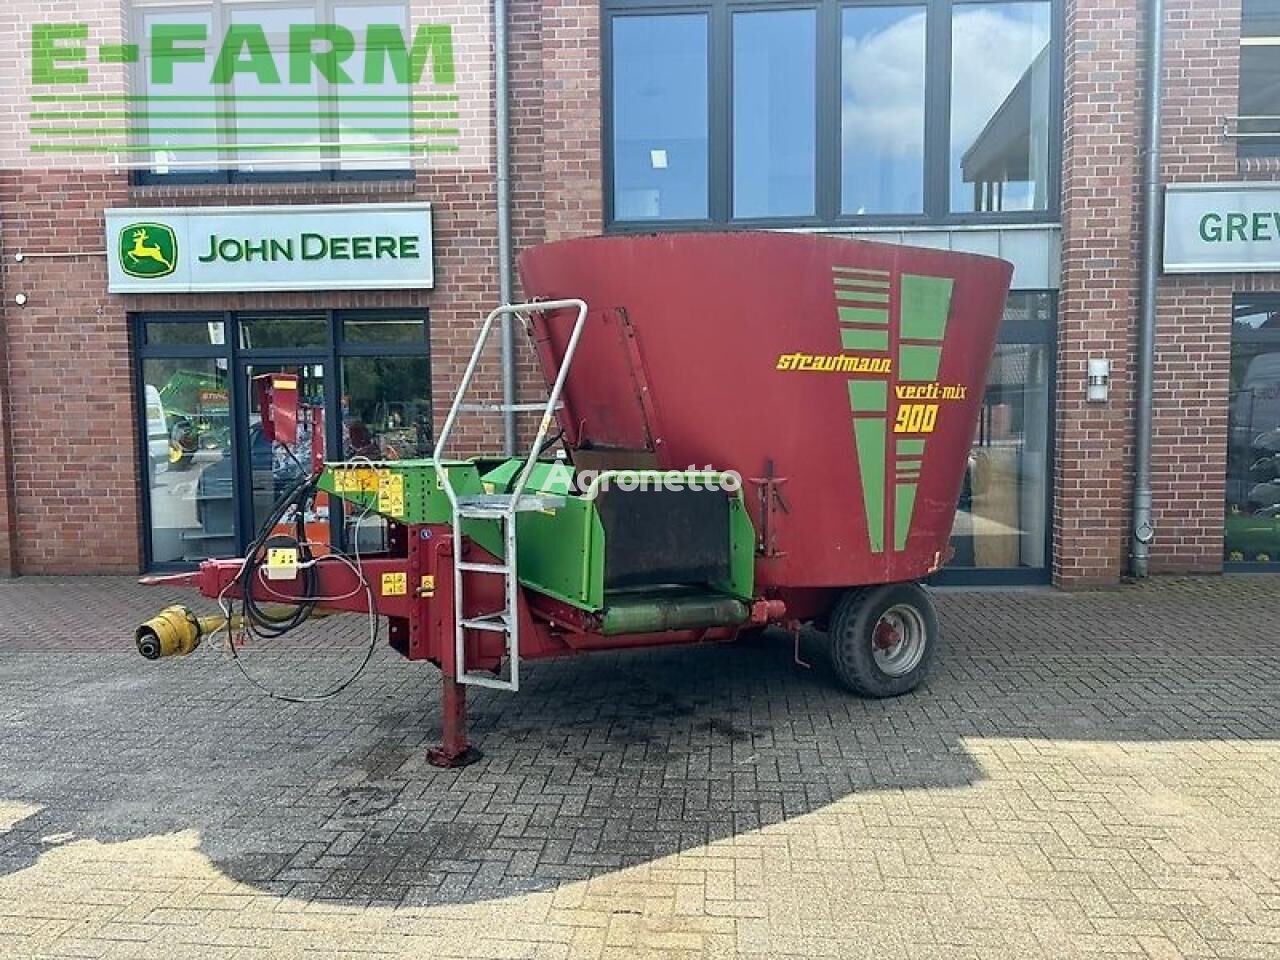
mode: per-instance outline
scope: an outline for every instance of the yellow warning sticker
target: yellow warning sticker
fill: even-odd
[[[402,596],[407,594],[407,574],[403,572],[383,573],[381,579],[381,595],[386,596]]]
[[[434,596],[435,590],[435,575],[423,575],[421,578],[420,587],[418,593],[420,597],[430,597]]]
[[[353,493],[376,492],[378,488],[378,471],[370,468],[346,468],[334,470],[334,487],[336,493]]]
[[[287,548],[273,547],[267,550],[266,567],[273,570],[296,569],[298,562],[298,552],[296,548]]]
[[[274,389],[293,390],[297,390],[297,383],[293,380],[287,380],[273,379],[272,386]]]
[[[405,511],[404,496],[404,479],[401,474],[388,471],[378,471],[377,500],[377,513],[397,518],[402,518]]]

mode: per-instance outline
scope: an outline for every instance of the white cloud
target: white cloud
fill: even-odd
[[[852,144],[861,143],[878,152],[901,155],[919,155],[923,149],[925,13],[920,12],[899,20],[884,30],[859,37],[844,37],[842,64],[843,126],[845,142]]]
[[[922,11],[901,19],[879,32],[844,40],[842,85],[845,140],[850,144],[860,143],[873,150],[898,155],[919,155],[923,149],[924,80],[923,75],[925,16]],[[954,142],[967,146],[977,136],[1049,40],[1048,4],[1036,4],[1035,20],[1018,19],[994,7],[958,8],[953,20],[953,62],[962,72],[953,92],[952,118]],[[1019,4],[1025,11],[1032,4]]]

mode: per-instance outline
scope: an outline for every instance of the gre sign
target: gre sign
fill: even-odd
[[[1173,185],[1167,188],[1165,202],[1163,266],[1165,273],[1224,273],[1280,271],[1280,186],[1272,184],[1235,184]]]
[[[430,203],[219,207],[106,210],[110,293],[432,288],[433,280]]]

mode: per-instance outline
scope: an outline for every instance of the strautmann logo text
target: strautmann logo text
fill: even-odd
[[[136,167],[162,158],[176,166],[333,162],[355,165],[362,159],[447,157],[462,150],[461,95],[469,72],[488,74],[488,64],[468,65],[459,61],[459,50],[476,48],[470,25],[419,19],[411,6],[350,7],[370,11],[349,24],[319,21],[336,13],[328,4],[311,10],[250,4],[214,4],[167,9],[163,18],[146,14],[146,6],[124,11],[124,21],[142,25],[128,43],[94,33],[102,28],[84,21],[30,23],[29,69],[20,86],[29,92],[28,152],[47,155],[105,154]],[[431,8],[449,14],[449,3]]]

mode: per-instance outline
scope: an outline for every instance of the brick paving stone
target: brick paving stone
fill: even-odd
[[[369,670],[340,697],[322,705],[284,705],[249,688],[216,645],[177,662],[145,663],[130,648],[133,625],[162,606],[192,596],[111,578],[0,580],[0,957],[180,958],[377,957],[877,957],[1280,957],[1280,579],[1241,577],[1169,580],[1089,594],[948,591],[937,596],[946,643],[927,687],[897,701],[862,701],[842,693],[823,664],[820,637],[806,637],[799,667],[786,640],[613,654],[526,666],[518,696],[482,691],[471,699],[472,732],[486,759],[459,772],[430,768],[424,751],[438,739],[438,675],[379,647]],[[241,653],[255,676],[295,691],[325,687],[355,663],[367,638],[360,617],[335,617]]]

